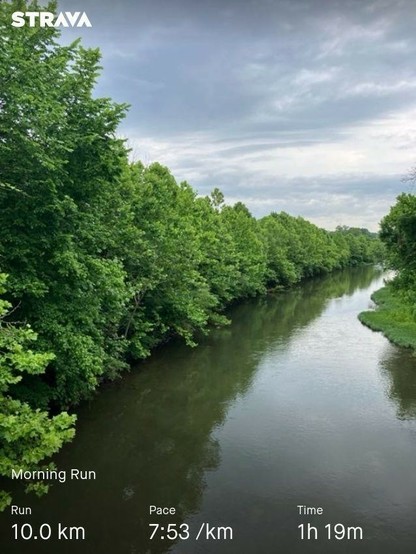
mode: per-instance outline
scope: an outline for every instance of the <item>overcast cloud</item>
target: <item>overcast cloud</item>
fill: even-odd
[[[121,130],[132,150],[132,156],[147,163],[158,161],[168,166],[179,181],[185,179],[202,194],[207,194],[216,186],[222,189],[229,202],[243,201],[256,216],[282,210],[305,217],[324,227],[333,228],[338,224],[366,226],[374,230],[400,191],[414,191],[414,186],[401,180],[416,163],[416,2],[412,0],[221,0],[117,0],[64,0],[59,3],[59,10],[85,10],[93,25],[92,29],[65,30],[63,41],[81,35],[84,44],[102,48],[104,71],[97,88],[97,93],[132,105]]]

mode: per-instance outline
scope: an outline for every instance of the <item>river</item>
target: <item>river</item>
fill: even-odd
[[[416,547],[416,359],[409,351],[392,346],[383,336],[361,325],[356,315],[370,305],[371,292],[382,286],[383,274],[378,268],[360,267],[310,281],[291,291],[247,301],[230,309],[231,325],[214,331],[193,350],[176,341],[162,347],[121,380],[101,388],[97,396],[79,409],[77,437],[54,458],[59,469],[79,468],[96,471],[97,480],[55,483],[48,495],[41,498],[24,495],[16,484],[14,493],[15,504],[32,507],[31,517],[1,515],[0,552],[15,554],[84,553],[93,554],[207,553],[214,554],[325,553],[412,554]],[[55,534],[57,523],[85,528],[86,540],[13,540],[11,524],[30,522],[34,529],[47,522]],[[169,524],[187,524],[190,537],[169,541],[166,536]],[[149,505],[175,507],[175,516],[149,516]],[[299,515],[299,505],[323,509],[322,515]],[[342,524],[344,539],[334,539],[336,522]],[[207,536],[205,525],[198,541],[194,540],[203,523],[214,531]],[[149,523],[161,524],[153,541]],[[301,539],[301,523],[311,538]]]

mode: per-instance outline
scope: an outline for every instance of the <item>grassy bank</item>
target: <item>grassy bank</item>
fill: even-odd
[[[376,310],[361,312],[358,317],[363,324],[376,331],[380,331],[390,340],[394,343],[400,346],[416,349],[416,322],[409,308],[397,295],[390,285],[387,286],[375,292],[371,298],[377,305]]]

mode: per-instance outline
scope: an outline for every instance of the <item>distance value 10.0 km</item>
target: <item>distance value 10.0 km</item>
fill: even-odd
[[[39,539],[45,541],[52,539],[63,540],[85,540],[86,536],[84,527],[69,526],[58,522],[58,526],[53,526],[47,523],[44,523],[39,526],[34,526],[28,523],[24,523],[22,524],[16,524],[12,525],[13,534],[15,540],[24,540],[26,541]]]

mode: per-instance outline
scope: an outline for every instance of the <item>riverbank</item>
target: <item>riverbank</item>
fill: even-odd
[[[372,330],[381,332],[392,342],[397,345],[416,350],[416,323],[409,308],[395,293],[390,284],[373,293],[371,297],[377,306],[374,310],[361,312],[358,317],[361,322]]]

